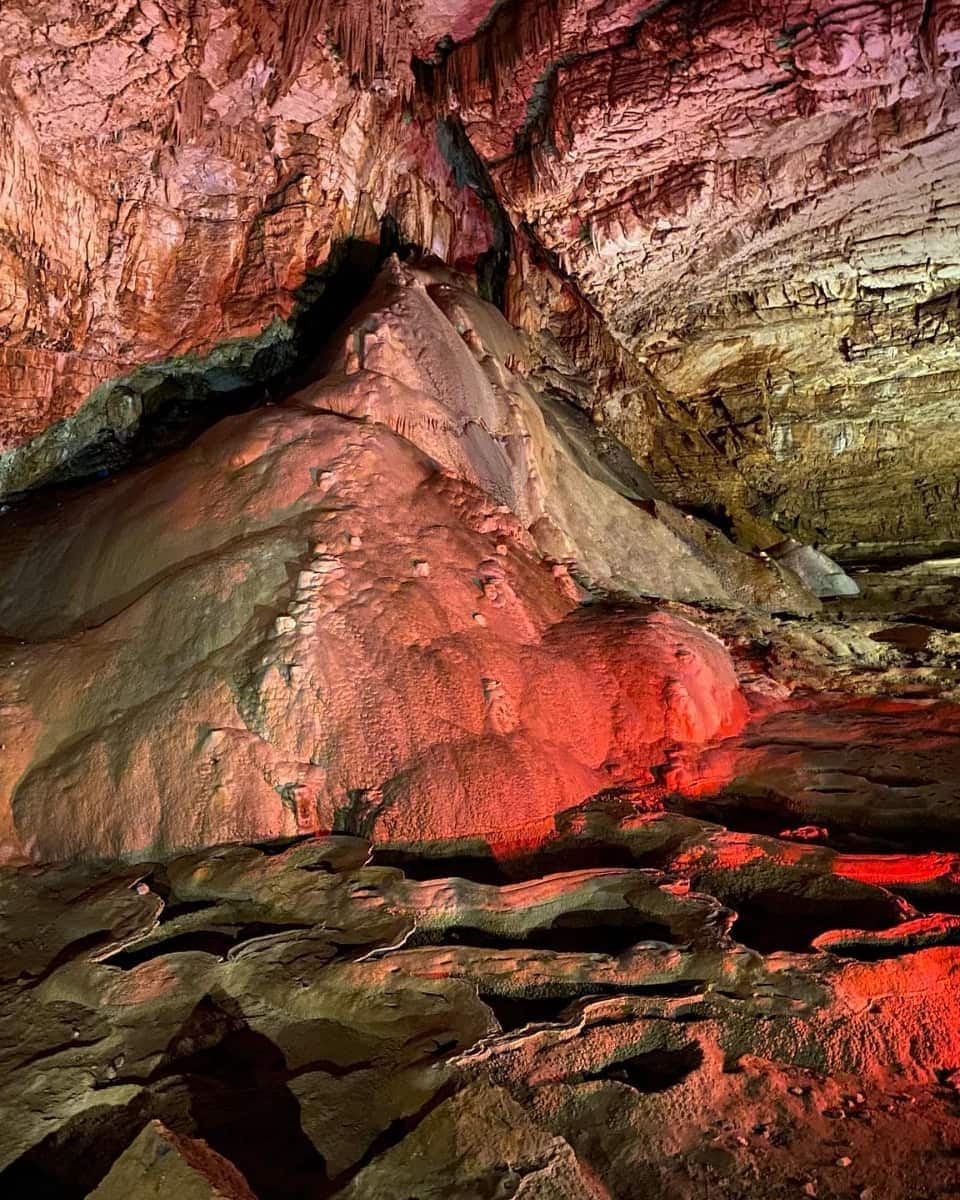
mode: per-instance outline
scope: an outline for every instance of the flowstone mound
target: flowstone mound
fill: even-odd
[[[600,455],[588,428],[548,421],[550,399],[525,373],[523,346],[499,315],[445,270],[391,263],[373,294],[335,339],[319,378],[282,403],[228,419],[162,463],[51,502],[6,513],[0,627],[9,640],[1,713],[4,855],[43,861],[169,853],[216,843],[338,829],[396,843],[478,838],[496,846],[529,838],[556,813],[610,787],[646,779],[674,743],[703,744],[739,731],[749,712],[729,655],[718,638],[643,596],[809,609],[817,604],[791,573],[737,551],[721,534],[659,502],[652,510]]]

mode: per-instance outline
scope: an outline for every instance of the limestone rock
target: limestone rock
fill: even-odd
[[[858,595],[860,590],[856,582],[832,560],[814,547],[802,545],[791,538],[768,549],[767,553],[775,560],[790,568],[813,593],[822,598]]]
[[[387,1200],[401,1192],[429,1199],[469,1195],[491,1200],[506,1194],[536,1200],[587,1200],[596,1194],[584,1177],[570,1145],[531,1122],[520,1105],[503,1089],[480,1085],[465,1090],[430,1114],[407,1140],[363,1170],[344,1192],[345,1197]]]
[[[0,1195],[65,1200],[154,1194],[275,1200],[450,1197],[896,1200],[960,1194],[960,578],[956,436],[960,10],[955,0],[728,0],[640,5],[619,0],[271,0],[7,2],[0,20],[0,1121]]]
[[[7,872],[6,912],[22,919],[41,901],[58,951],[41,967],[19,938],[2,946],[5,962],[31,962],[32,972],[4,981],[0,1045],[0,1103],[18,1117],[0,1128],[0,1184],[9,1194],[110,1195],[296,1196],[491,1195],[604,1197],[670,1190],[693,1199],[734,1187],[749,1200],[769,1197],[769,1179],[812,1178],[839,1188],[827,1164],[849,1157],[861,1187],[904,1200],[915,1193],[916,1171],[941,1192],[958,1183],[950,1142],[959,1130],[946,1067],[956,1056],[958,937],[953,915],[911,917],[894,894],[933,880],[954,906],[960,886],[956,868],[920,855],[855,855],[742,833],[665,811],[639,813],[612,799],[570,815],[562,853],[597,856],[614,847],[664,867],[535,875],[535,859],[513,863],[524,879],[494,885],[438,874],[421,858],[419,881],[367,860],[369,846],[349,837],[306,839],[280,850],[235,846],[141,867],[132,893],[166,899],[160,924],[103,955],[68,931],[93,925],[103,892],[132,886],[129,871],[80,867]],[[802,917],[818,881],[822,934]],[[717,905],[739,883],[736,914]],[[858,931],[837,924],[855,915],[875,922]]]
[[[0,628],[10,640],[1,710],[4,852],[7,857],[145,856],[216,843],[334,830],[411,843],[447,839],[524,840],[565,808],[664,762],[669,744],[706,742],[738,731],[748,708],[724,645],[683,617],[636,603],[650,596],[808,610],[816,603],[796,580],[737,550],[718,532],[685,520],[664,501],[651,512],[631,482],[595,445],[589,428],[560,417],[552,400],[524,378],[516,337],[500,316],[449,272],[394,263],[330,350],[328,369],[285,403],[226,420],[177,456],[87,490],[65,514],[54,501],[5,513]]]
[[[489,224],[471,192],[458,191],[437,151],[430,126],[409,120],[410,59],[453,30],[465,36],[484,14],[476,0],[444,5],[310,4],[289,0],[271,6],[206,0],[187,8],[100,1],[86,6],[53,0],[41,8],[16,0],[6,5],[0,36],[0,58],[9,64],[0,87],[1,201],[0,205],[0,495],[38,483],[87,441],[129,424],[124,408],[150,390],[150,379],[127,379],[146,363],[165,363],[185,373],[244,376],[244,354],[222,356],[223,341],[283,332],[309,271],[329,263],[349,238],[378,239],[381,218],[394,220],[405,238],[455,261],[472,262],[489,244]],[[33,450],[26,442],[65,417],[71,419]],[[216,346],[219,353],[206,363],[196,360]]]
[[[544,260],[558,265],[564,284],[536,305],[560,337],[569,336],[574,295],[585,297],[605,328],[642,361],[636,386],[604,393],[598,414],[648,461],[667,493],[695,506],[720,506],[747,538],[759,516],[809,542],[886,544],[954,540],[957,489],[956,398],[957,211],[952,199],[958,175],[957,4],[888,0],[838,8],[833,2],[722,4],[694,12],[682,6],[603,5],[601,18],[585,4],[531,0],[500,14],[443,62],[433,83],[441,106],[451,91],[467,135],[488,167],[505,206]]]
[[[4,61],[0,278],[0,494],[35,485],[99,440],[125,439],[165,388],[201,409],[220,388],[259,378],[291,350],[291,317],[315,290],[314,269],[333,266],[343,248],[392,238],[478,272],[518,328],[576,362],[595,388],[586,405],[601,426],[620,434],[672,499],[715,514],[747,545],[763,549],[782,531],[847,552],[866,543],[889,555],[897,544],[943,548],[956,540],[956,238],[958,9],[951,1],[879,0],[840,9],[830,0],[713,4],[708,11],[578,0],[519,0],[490,12],[476,0],[252,4],[205,0],[186,11],[49,0],[41,23],[28,3],[13,0],[0,33]]]
[[[200,1140],[178,1137],[157,1121],[151,1121],[117,1161],[103,1181],[90,1195],[91,1200],[128,1200],[132,1197],[161,1199],[175,1195],[186,1200],[256,1200],[240,1173]]]

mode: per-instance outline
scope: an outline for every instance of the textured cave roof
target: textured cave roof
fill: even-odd
[[[199,3],[180,13],[149,4],[11,1],[1,22],[0,195],[0,487],[10,493],[43,480],[85,440],[125,419],[110,381],[259,333],[294,312],[307,272],[324,265],[346,237],[376,240],[386,217],[402,239],[467,268],[506,237],[504,306],[514,324],[557,337],[601,387],[597,413],[677,499],[697,506],[719,501],[745,541],[764,542],[768,517],[783,530],[844,548],[948,543],[958,503],[957,338],[960,5],[897,0],[838,7],[827,0],[722,0],[652,4],[568,0],[409,4]],[[437,139],[437,120],[457,134]]]

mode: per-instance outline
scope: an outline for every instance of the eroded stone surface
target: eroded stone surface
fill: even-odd
[[[472,262],[489,244],[489,224],[471,193],[456,190],[428,127],[404,118],[403,95],[411,90],[410,57],[450,31],[464,37],[483,13],[475,0],[440,5],[308,4],[292,0],[269,6],[250,3],[140,4],[109,0],[83,5],[47,0],[42,4],[7,3],[0,33],[0,116],[3,187],[0,191],[0,451],[7,451],[77,410],[99,384],[152,360],[207,350],[223,339],[255,334],[290,314],[307,270],[327,263],[333,245],[348,237],[377,239],[379,220],[389,214],[408,239],[455,262]],[[15,491],[42,479],[65,451],[49,444],[43,456],[0,459],[0,491]],[[122,407],[130,395],[121,390],[111,402]]]
[[[203,363],[170,359],[264,332],[276,352],[288,350],[288,319],[307,273],[330,263],[349,238],[375,244],[384,230],[486,278],[516,326],[569,354],[596,387],[591,397],[570,393],[644,458],[671,498],[721,514],[744,544],[762,549],[789,533],[849,552],[855,543],[886,554],[899,543],[927,549],[956,541],[957,301],[957,68],[960,16],[955,0],[899,0],[838,6],[829,0],[589,5],[580,0],[511,0],[490,10],[474,0],[327,3],[69,4],[8,4],[0,42],[4,188],[0,200],[0,390],[0,492],[33,486],[99,436],[126,435],[163,380],[127,377],[145,362],[199,377],[189,402],[252,373],[252,344]]]
[[[91,1194],[92,1200],[129,1200],[130,1196],[164,1198],[174,1194],[187,1200],[257,1200],[238,1171],[199,1140],[178,1137],[157,1121],[151,1121],[122,1155],[99,1186]]]
[[[139,854],[334,829],[416,844],[449,838],[521,841],[555,813],[623,781],[646,778],[674,743],[702,744],[738,731],[749,714],[731,659],[719,639],[678,614],[635,605],[644,595],[812,612],[817,603],[790,572],[739,551],[714,528],[685,518],[664,501],[648,502],[595,443],[590,430],[526,375],[522,347],[500,315],[444,270],[392,264],[332,349],[328,372],[283,403],[228,420],[158,466],[99,485],[70,500],[70,521],[55,504],[5,513],[0,627],[9,640],[2,717],[5,855],[42,860]]]
[[[197,404],[300,362],[300,375],[164,461],[83,489],[35,496],[0,513],[0,1192],[40,1200],[117,1196],[591,1198],[911,1200],[960,1192],[957,1084],[960,1061],[960,623],[957,561],[928,552],[956,540],[957,6],[952,2],[636,4],[541,0],[351,3],[32,4],[11,2],[0,29],[0,493],[125,460],[95,456],[99,437],[125,442],[155,400]],[[305,314],[304,275],[339,262],[323,306]],[[836,544],[850,575],[784,534]],[[452,267],[471,269],[510,319],[483,303]],[[367,294],[372,263],[402,249]],[[877,566],[892,548],[927,561]]]
[[[378,850],[358,836],[309,837],[285,846],[227,846],[142,864],[8,868],[0,877],[4,941],[0,1041],[0,1105],[18,1114],[0,1129],[0,1185],[14,1193],[83,1197],[129,1167],[149,1121],[162,1121],[176,1139],[199,1139],[241,1171],[259,1200],[308,1195],[395,1196],[398,1179],[412,1196],[502,1195],[615,1197],[643,1192],[704,1200],[723,1190],[754,1200],[812,1194],[914,1197],[918,1176],[934,1194],[957,1189],[956,1051],[959,873],[956,850],[956,713],[947,703],[877,695],[909,688],[910,673],[947,683],[933,651],[874,641],[869,634],[912,578],[912,603],[922,608],[922,579],[943,600],[944,574],[913,572],[854,600],[860,616],[789,619],[733,610],[698,616],[724,634],[752,717],[722,743],[672,750],[667,768],[552,815],[531,839],[500,843],[459,838]],[[625,628],[605,606],[603,660],[612,663]],[[853,696],[815,692],[846,665]],[[589,647],[589,622],[576,644]]]
[[[759,515],[798,530],[804,541],[899,543],[953,540],[957,501],[956,410],[956,238],[958,6],[910,1],[843,5],[775,0],[707,6],[543,3],[505,5],[485,30],[453,53],[433,83],[441,105],[452,101],[509,210],[644,364],[645,378],[603,399],[604,416],[639,453],[650,453],[656,475],[672,493],[702,506],[721,503],[747,538],[769,536],[753,527]],[[563,331],[570,299],[557,305],[556,328]]]
[[[13,1194],[112,1195],[117,1187],[148,1189],[161,1165],[204,1195],[250,1195],[221,1159],[235,1164],[257,1197],[442,1195],[615,1196],[645,1192],[703,1199],[721,1189],[752,1198],[799,1195],[808,1181],[829,1196],[850,1184],[889,1197],[912,1196],[921,1164],[927,1186],[943,1192],[959,1183],[951,1144],[959,1134],[951,1073],[956,1051],[957,919],[936,909],[960,888],[956,873],[924,901],[927,916],[873,882],[844,895],[856,856],[733,831],[669,812],[647,813],[609,802],[558,825],[557,836],[595,858],[614,844],[659,867],[546,873],[549,843],[521,882],[486,884],[440,874],[418,880],[370,861],[367,842],[342,836],[307,839],[286,848],[225,847],[117,874],[116,868],[22,868],[3,875],[5,912],[23,921],[41,902],[50,931],[42,945],[7,938],[0,1041],[0,1088],[19,1115],[0,1130],[0,1183]],[[920,856],[879,855],[889,885],[905,888],[925,871]],[[795,922],[804,899],[818,895],[823,932]],[[716,903],[726,881],[742,880],[737,913]],[[854,915],[869,921],[861,932],[836,923]],[[788,950],[775,939],[793,922],[794,943]],[[130,896],[144,905],[139,922],[130,921]],[[114,931],[122,920],[129,936],[119,948]]]

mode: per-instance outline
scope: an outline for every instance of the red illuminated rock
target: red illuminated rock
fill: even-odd
[[[686,795],[700,797],[717,812],[730,805],[759,813],[785,810],[805,824],[825,825],[832,836],[856,837],[859,830],[869,828],[873,836],[885,836],[898,843],[908,842],[921,827],[927,840],[953,842],[960,812],[960,754],[955,733],[960,726],[960,707],[957,703],[835,697],[826,701],[807,698],[757,720],[743,738],[708,750],[705,754],[678,752],[665,776],[666,785]]]
[[[13,499],[0,510],[0,1195],[914,1200],[960,1193],[960,649],[956,560],[878,571],[849,566],[954,538],[958,12],[954,2],[628,4],[621,0],[199,1],[188,5],[8,2],[0,19],[0,494],[134,460],[140,468],[69,490]],[[205,400],[269,375],[259,407],[214,425]],[[160,458],[167,431],[144,417],[205,422],[206,433]],[[850,577],[814,546],[837,540]]]
[[[78,409],[98,384],[154,360],[208,350],[223,339],[255,334],[290,313],[306,271],[327,261],[333,242],[349,237],[377,239],[379,218],[391,214],[408,239],[454,262],[469,261],[489,244],[485,221],[471,192],[457,192],[427,126],[403,120],[404,96],[411,91],[410,56],[427,52],[444,33],[466,36],[484,10],[475,0],[396,8],[362,0],[347,5],[286,0],[274,5],[209,1],[171,8],[105,0],[81,6],[56,0],[35,4],[11,0],[0,25],[0,265],[0,454]],[[59,457],[50,444],[38,458],[0,462],[0,491],[36,483]]]
[[[579,830],[569,827],[566,853],[630,847],[647,858],[659,843],[664,870],[591,868],[497,884],[435,874],[438,861],[418,860],[422,880],[368,860],[369,844],[347,836],[307,839],[286,848],[223,847],[133,869],[73,865],[0,874],[3,949],[5,1010],[0,1032],[0,1099],[19,1116],[0,1127],[0,1182],[16,1196],[43,1188],[98,1196],[164,1194],[173,1185],[186,1196],[392,1195],[474,1195],[624,1196],[641,1180],[648,1191],[700,1199],[720,1190],[755,1200],[795,1193],[798,1180],[818,1180],[818,1192],[843,1194],[848,1170],[860,1192],[907,1200],[918,1184],[946,1195],[960,1178],[952,1145],[960,1132],[954,1097],[958,1010],[956,916],[917,918],[864,930],[836,927],[807,946],[756,953],[755,939],[812,934],[800,916],[817,891],[789,855],[811,849],[733,833],[667,812],[616,818],[616,800],[583,808]],[[767,865],[767,891],[758,870],[737,914],[700,889],[724,884],[691,853],[669,859],[670,843],[717,853],[726,841],[752,849]],[[42,934],[31,944],[17,932],[39,910]],[[836,895],[834,918],[869,911]]]
[[[185,847],[341,828],[397,843],[476,838],[501,846],[530,840],[560,812],[620,782],[646,779],[673,744],[705,744],[739,731],[748,714],[733,665],[720,640],[678,616],[634,604],[577,606],[578,596],[657,596],[731,604],[739,597],[776,608],[811,605],[796,579],[754,559],[659,501],[651,510],[601,453],[588,422],[564,417],[549,392],[525,378],[524,350],[500,315],[444,270],[392,265],[335,345],[329,372],[284,403],[225,421],[165,463],[90,489],[65,524],[58,509],[6,513],[0,625],[11,639],[2,718],[5,855],[44,859],[167,853]]]

